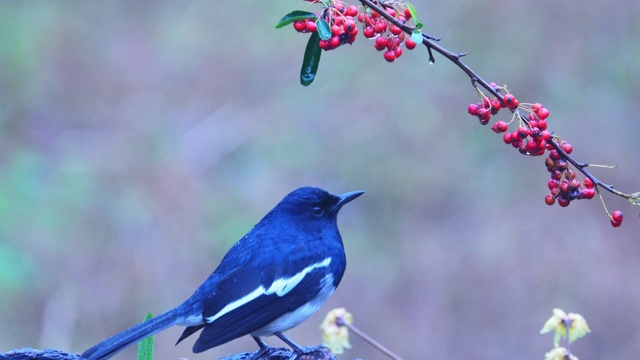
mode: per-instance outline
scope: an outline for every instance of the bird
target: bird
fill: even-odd
[[[187,326],[175,345],[202,329],[191,351],[199,353],[246,335],[251,335],[260,347],[251,358],[256,360],[273,348],[260,338],[275,335],[293,349],[293,358],[312,352],[319,347],[301,347],[282,333],[299,325],[319,309],[334,291],[342,279],[346,266],[346,257],[342,240],[337,224],[337,214],[344,205],[362,195],[365,191],[352,191],[336,196],[320,188],[307,186],[296,189],[288,194],[245,235],[230,248],[217,267],[186,301],[176,307],[98,343],[81,354],[81,358],[89,360],[107,359],[145,338],[175,325]]]

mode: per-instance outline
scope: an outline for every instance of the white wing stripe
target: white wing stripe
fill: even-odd
[[[277,279],[269,288],[265,293],[265,294],[269,295],[274,293],[281,297],[285,295],[298,285],[308,273],[317,268],[325,267],[329,266],[331,261],[331,257],[329,257],[320,262],[312,265],[304,269],[300,272],[290,278],[285,278]]]
[[[228,304],[223,308],[216,314],[210,317],[206,317],[206,322],[210,323],[214,321],[220,317],[246,304],[260,296],[264,294],[265,289],[262,285],[256,289],[243,297]]]
[[[309,266],[290,278],[281,278],[274,281],[267,290],[263,285],[257,288],[245,296],[228,304],[224,307],[216,314],[205,319],[207,323],[213,322],[224,315],[246,304],[262,295],[268,295],[275,294],[281,297],[287,294],[299,284],[307,274],[317,268],[328,267],[331,262],[331,256],[322,261]]]

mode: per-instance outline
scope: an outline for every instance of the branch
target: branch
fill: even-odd
[[[60,350],[52,349],[37,350],[30,348],[23,348],[10,351],[6,353],[0,353],[0,359],[7,360],[81,360],[80,355],[65,352]],[[295,354],[292,350],[285,348],[270,348],[266,353],[257,360],[290,360]],[[319,347],[312,352],[300,355],[295,359],[299,360],[336,360],[335,356],[325,347]],[[220,360],[245,360],[252,359],[257,352],[250,353],[246,352],[225,357]]]
[[[429,59],[430,63],[434,62],[433,56],[431,52],[433,50],[440,54],[465,72],[470,79],[473,86],[477,89],[479,85],[499,101],[499,103],[504,104],[504,95],[500,93],[501,89],[486,81],[460,59],[468,53],[455,53],[450,51],[438,44],[439,39],[423,34],[422,42],[427,48],[430,54]],[[605,183],[597,178],[587,170],[588,162],[579,162],[568,153],[560,144],[557,136],[546,142],[560,154],[560,157],[572,165],[576,170],[580,172],[592,182],[596,190],[600,188],[606,190],[612,194],[627,199],[632,205],[640,205],[640,192],[632,193],[625,193],[615,189],[613,185]],[[417,29],[402,22],[398,19],[387,12],[385,9],[392,6],[376,0],[358,0],[362,5],[373,10],[390,23],[398,27],[407,34],[411,35]],[[519,122],[529,125],[529,121],[517,104],[514,108],[509,108],[512,113],[519,118]]]

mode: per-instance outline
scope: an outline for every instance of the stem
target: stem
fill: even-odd
[[[385,347],[363,332],[353,325],[345,322],[342,317],[338,317],[335,323],[339,326],[345,326],[358,336],[371,345],[386,355],[390,358],[396,360],[402,360],[400,357]]]

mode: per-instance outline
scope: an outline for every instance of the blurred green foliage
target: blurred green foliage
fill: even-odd
[[[466,113],[466,105],[478,100],[465,75],[441,58],[428,66],[426,50],[413,50],[391,65],[365,39],[323,55],[316,81],[306,88],[299,85],[299,72],[307,37],[289,29],[273,29],[284,14],[308,5],[300,1],[227,2],[175,1],[43,2],[30,0],[0,2],[0,321],[0,351],[26,346],[80,351],[136,322],[148,311],[162,312],[184,300],[206,278],[229,247],[289,191],[301,185],[317,185],[334,192],[364,189],[367,195],[341,214],[340,223],[349,263],[343,283],[321,312],[288,334],[300,344],[320,343],[319,323],[328,309],[342,305],[355,315],[357,325],[406,359],[428,358],[542,358],[549,341],[536,333],[552,307],[569,308],[587,317],[594,333],[575,350],[591,358],[633,359],[640,350],[640,274],[637,212],[619,199],[607,197],[608,205],[627,212],[624,226],[613,230],[597,201],[575,203],[566,209],[544,205],[547,176],[542,159],[522,157]],[[578,160],[620,165],[616,170],[596,172],[625,192],[638,191],[637,100],[640,96],[639,35],[640,2],[628,0],[613,5],[603,0],[579,3],[548,1],[451,1],[445,3],[414,1],[426,33],[443,38],[442,44],[454,51],[472,51],[464,60],[488,80],[507,84],[521,101],[540,102],[550,109],[549,127],[572,143]],[[238,340],[200,355],[192,355],[188,344],[173,346],[181,331],[173,328],[156,336],[156,354],[161,357],[213,358],[256,348],[251,339]],[[343,358],[376,358],[380,356],[356,338]]]

